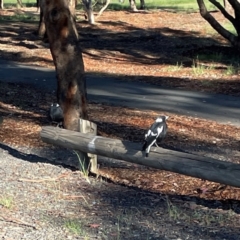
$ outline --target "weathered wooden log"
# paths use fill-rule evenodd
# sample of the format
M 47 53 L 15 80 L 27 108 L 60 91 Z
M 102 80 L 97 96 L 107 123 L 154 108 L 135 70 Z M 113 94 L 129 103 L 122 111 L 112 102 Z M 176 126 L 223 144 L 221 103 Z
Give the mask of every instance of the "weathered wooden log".
M 168 171 L 174 172 L 190 176 L 237 187 L 240 187 L 240 165 L 228 162 L 221 161 L 211 158 L 186 153 L 163 149 L 164 148 L 153 148 L 148 157 L 146 158 L 144 153 L 141 152 L 141 145 L 133 142 L 124 141 L 86 134 L 53 127 L 43 127 L 40 134 L 43 141 L 52 144 L 67 148 L 95 154 L 134 163 Z

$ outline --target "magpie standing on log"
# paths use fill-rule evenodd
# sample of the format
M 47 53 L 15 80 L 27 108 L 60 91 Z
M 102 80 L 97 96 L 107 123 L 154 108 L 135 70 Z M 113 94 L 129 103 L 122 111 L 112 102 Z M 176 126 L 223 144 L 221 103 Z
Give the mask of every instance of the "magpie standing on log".
M 156 143 L 157 139 L 159 142 L 163 140 L 166 135 L 167 131 L 167 125 L 166 120 L 170 117 L 166 116 L 161 116 L 156 119 L 156 120 L 151 126 L 145 136 L 145 140 L 144 144 L 141 150 L 146 152 L 146 157 L 148 157 L 148 155 L 153 144 L 155 144 L 158 148 L 157 141 Z
M 53 103 L 52 105 L 51 103 L 49 114 L 51 121 L 57 123 L 57 126 L 60 126 L 58 125 L 62 126 L 63 119 L 64 119 L 63 115 L 63 111 L 59 104 L 57 103 Z

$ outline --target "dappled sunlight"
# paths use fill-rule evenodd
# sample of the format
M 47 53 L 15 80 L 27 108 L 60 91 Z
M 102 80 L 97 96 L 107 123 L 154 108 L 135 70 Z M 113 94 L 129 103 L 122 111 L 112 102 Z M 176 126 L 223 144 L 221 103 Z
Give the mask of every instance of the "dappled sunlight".
M 33 122 L 28 120 L 28 121 L 20 119 L 18 119 L 4 118 L 4 121 L 0 128 L 0 142 L 13 146 L 18 147 L 18 146 L 31 147 L 41 147 L 46 146 L 48 145 L 42 142 L 40 136 L 41 126 Z
M 179 174 L 100 156 L 98 158 L 99 175 L 92 177 L 78 172 L 79 160 L 73 151 L 44 143 L 40 137 L 41 127 L 52 124 L 48 117 L 50 104 L 56 101 L 56 81 L 53 63 L 48 44 L 36 36 L 37 22 L 1 22 L 0 57 L 4 67 L 0 74 L 9 71 L 14 73 L 0 77 L 0 116 L 4 119 L 0 126 L 1 164 L 0 173 L 4 176 L 1 184 L 3 196 L 14 196 L 14 209 L 8 209 L 0 202 L 2 223 L 10 230 L 25 227 L 24 234 L 50 231 L 66 239 L 77 237 L 87 239 L 101 238 L 108 239 L 164 239 L 168 237 L 172 239 L 186 239 L 226 237 L 238 236 L 240 189 Z M 239 107 L 237 97 L 240 93 L 238 61 L 238 54 L 231 53 L 229 58 L 225 40 L 208 30 L 208 23 L 197 13 L 176 13 L 158 10 L 135 14 L 125 11 L 105 11 L 94 26 L 87 24 L 81 12 L 77 14 L 77 25 L 80 36 L 79 42 L 83 50 L 87 84 L 89 120 L 97 124 L 99 136 L 135 142 L 136 147 L 133 155 L 141 149 L 146 131 L 159 115 L 169 115 L 167 137 L 159 145 L 172 156 L 171 150 L 178 152 L 175 156 L 187 153 L 207 159 L 240 163 L 239 143 L 240 139 L 240 131 L 238 119 Z M 13 10 L 0 10 L 0 17 L 12 16 Z M 225 21 L 218 12 L 212 14 L 219 20 Z M 25 8 L 16 14 L 28 14 Z M 213 93 L 225 93 L 220 98 Z M 35 16 L 35 8 L 28 13 Z M 217 120 L 225 124 L 218 123 L 205 117 Z M 182 166 L 181 162 L 175 162 L 175 166 Z M 43 66 L 48 68 L 35 67 L 30 65 Z M 15 60 L 23 64 L 14 64 Z M 157 148 L 152 147 L 152 153 Z M 71 236 L 70 230 L 75 231 Z

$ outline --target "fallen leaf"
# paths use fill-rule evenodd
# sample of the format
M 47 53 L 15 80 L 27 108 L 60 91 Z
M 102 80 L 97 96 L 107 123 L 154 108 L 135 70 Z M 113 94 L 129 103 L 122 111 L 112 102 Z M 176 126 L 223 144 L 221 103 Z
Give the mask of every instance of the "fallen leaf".
M 97 228 L 101 225 L 99 224 L 89 224 L 89 227 L 93 228 Z

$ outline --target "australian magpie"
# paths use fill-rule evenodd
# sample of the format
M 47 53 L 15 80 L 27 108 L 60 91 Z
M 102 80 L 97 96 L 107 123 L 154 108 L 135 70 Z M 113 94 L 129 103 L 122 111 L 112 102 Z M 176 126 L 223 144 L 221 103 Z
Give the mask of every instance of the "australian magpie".
M 149 152 L 153 144 L 156 144 L 157 147 L 158 146 L 157 143 L 156 143 L 157 139 L 160 143 L 163 140 L 166 135 L 167 131 L 167 125 L 166 120 L 170 117 L 166 116 L 161 116 L 156 119 L 156 120 L 151 126 L 145 136 L 145 140 L 144 144 L 141 150 L 146 152 L 146 157 L 148 157 Z
M 59 104 L 57 103 L 53 103 L 52 105 L 51 103 L 49 114 L 51 121 L 57 123 L 58 125 L 56 126 L 62 125 L 63 119 L 64 119 L 63 116 L 63 111 Z

